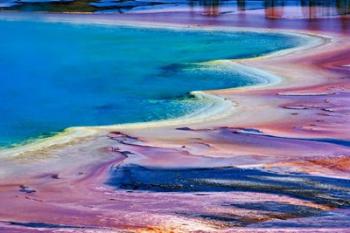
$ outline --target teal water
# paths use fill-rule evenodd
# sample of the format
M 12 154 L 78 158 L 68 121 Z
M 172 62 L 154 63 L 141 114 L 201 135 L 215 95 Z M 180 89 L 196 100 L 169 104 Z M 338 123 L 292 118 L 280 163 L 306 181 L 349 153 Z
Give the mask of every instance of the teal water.
M 244 32 L 186 31 L 166 29 L 151 29 L 131 27 L 91 25 L 81 25 L 28 21 L 0 21 L 0 114 L 0 146 L 6 146 L 55 133 L 72 126 L 89 126 L 133 122 L 139 122 L 177 117 L 201 107 L 205 104 L 188 95 L 190 91 L 213 89 L 251 85 L 259 82 L 259 80 L 219 66 L 214 67 L 199 63 L 216 59 L 252 57 L 278 50 L 294 47 L 302 43 L 300 38 L 279 34 Z

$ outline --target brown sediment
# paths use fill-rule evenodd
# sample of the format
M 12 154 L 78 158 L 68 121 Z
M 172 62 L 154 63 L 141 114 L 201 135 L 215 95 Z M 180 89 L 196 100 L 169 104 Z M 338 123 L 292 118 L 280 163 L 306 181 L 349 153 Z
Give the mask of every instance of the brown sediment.
M 325 156 L 323 157 L 305 158 L 301 160 L 292 161 L 272 164 L 268 164 L 265 166 L 270 168 L 278 166 L 279 167 L 293 167 L 298 171 L 307 173 L 312 174 L 322 174 L 326 173 L 331 175 L 345 178 L 349 178 L 350 166 L 350 156 L 337 156 L 327 157 Z

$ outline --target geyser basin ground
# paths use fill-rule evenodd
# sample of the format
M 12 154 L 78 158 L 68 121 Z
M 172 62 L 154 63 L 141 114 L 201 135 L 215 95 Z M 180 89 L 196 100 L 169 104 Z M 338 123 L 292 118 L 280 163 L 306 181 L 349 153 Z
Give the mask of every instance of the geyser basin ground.
M 234 232 L 349 232 L 349 178 L 350 150 L 348 145 L 350 128 L 349 107 L 349 65 L 350 43 L 348 35 L 343 35 L 317 32 L 317 41 L 298 48 L 259 58 L 220 62 L 194 62 L 194 65 L 239 64 L 254 70 L 261 70 L 281 78 L 272 84 L 202 92 L 202 94 L 224 100 L 225 104 L 235 107 L 215 118 L 203 113 L 204 119 L 186 117 L 148 123 L 94 127 L 72 128 L 54 137 L 22 146 L 0 150 L 0 231 L 7 232 L 153 232 L 172 232 L 176 233 L 193 232 L 223 233 Z M 113 24 L 122 16 L 92 15 L 45 15 L 48 19 Z M 139 16 L 139 21 L 133 21 L 128 14 L 121 17 L 131 19 L 125 23 L 137 25 L 145 24 L 145 15 Z M 211 25 L 220 26 L 230 14 L 210 19 Z M 149 15 L 153 23 L 175 19 L 168 12 L 165 18 L 158 18 L 153 14 Z M 183 27 L 196 27 L 194 20 L 200 16 L 191 14 Z M 211 31 L 207 20 L 200 25 Z M 275 26 L 281 28 L 280 21 L 274 20 Z M 289 23 L 294 27 L 298 22 Z M 226 71 L 233 66 L 225 66 Z M 299 31 L 307 34 L 311 31 Z
M 203 31 L 114 26 L 88 25 L 31 21 L 14 21 L 0 20 L 0 65 L 1 75 L 0 96 L 1 100 L 0 111 L 0 146 L 6 146 L 53 133 L 74 126 L 93 126 L 132 122 L 140 122 L 177 117 L 192 112 L 208 103 L 197 99 L 189 95 L 190 91 L 199 90 L 218 89 L 256 84 L 264 81 L 259 77 L 242 72 L 238 69 L 223 63 L 209 64 L 205 62 L 214 60 L 255 57 L 268 53 L 297 46 L 303 43 L 303 39 L 295 36 L 272 33 Z

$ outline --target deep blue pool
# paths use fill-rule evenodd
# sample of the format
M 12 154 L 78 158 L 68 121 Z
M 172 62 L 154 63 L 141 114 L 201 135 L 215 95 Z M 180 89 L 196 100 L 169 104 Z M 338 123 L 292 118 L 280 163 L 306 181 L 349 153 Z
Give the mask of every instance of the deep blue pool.
M 256 84 L 259 80 L 228 69 L 221 65 L 211 66 L 202 62 L 218 59 L 252 57 L 278 50 L 296 46 L 303 42 L 300 38 L 279 34 L 244 32 L 225 32 L 139 28 L 133 27 L 85 25 L 29 21 L 11 21 L 1 20 L 0 28 L 0 146 L 7 146 L 38 137 L 52 134 L 71 126 L 89 126 L 133 122 L 139 122 L 177 117 L 195 110 L 206 104 L 188 95 L 190 91 L 233 87 Z

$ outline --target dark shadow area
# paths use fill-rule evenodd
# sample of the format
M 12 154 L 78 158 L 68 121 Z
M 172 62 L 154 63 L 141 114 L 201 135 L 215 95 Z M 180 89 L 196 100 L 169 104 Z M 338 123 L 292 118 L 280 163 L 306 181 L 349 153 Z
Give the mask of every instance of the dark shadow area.
M 283 218 L 284 215 L 286 217 L 284 218 L 298 217 L 302 217 L 318 215 L 322 213 L 323 212 L 319 209 L 306 206 L 290 204 L 288 203 L 284 203 L 273 201 L 266 201 L 262 202 L 242 203 L 235 203 L 226 205 L 228 206 L 232 206 L 238 208 L 249 210 L 260 211 L 269 212 L 270 215 L 274 214 L 277 216 L 281 216 L 278 218 Z
M 147 167 L 143 167 L 135 165 L 129 165 L 116 168 L 112 172 L 107 184 L 113 186 L 118 189 L 147 191 L 158 192 L 222 192 L 241 191 L 279 194 L 311 201 L 333 207 L 350 207 L 350 180 L 307 175 L 305 174 L 278 174 L 266 171 L 255 169 L 242 169 L 230 167 L 182 169 L 168 169 Z
M 53 224 L 38 222 L 16 222 L 10 221 L 12 222 L 8 222 L 8 224 L 16 226 L 19 226 L 33 228 L 47 228 L 51 229 L 58 228 L 62 229 L 63 228 L 73 228 L 77 229 L 77 228 L 81 229 L 86 227 L 81 227 L 68 225 L 58 224 Z
M 273 19 L 283 17 L 284 13 L 284 8 L 290 6 L 302 7 L 302 13 L 305 18 L 313 19 L 321 16 L 346 15 L 350 13 L 350 0 L 263 0 L 259 1 L 253 0 L 189 0 L 185 1 L 177 0 L 170 1 L 160 0 L 147 1 L 123 0 L 50 0 L 44 1 L 10 0 L 0 4 L 0 9 L 4 10 L 29 11 L 64 12 L 96 12 L 98 11 L 112 13 L 124 13 L 133 10 L 152 10 L 152 8 L 159 9 L 171 9 L 175 8 L 188 9 L 192 10 L 196 7 L 201 7 L 203 15 L 210 16 L 218 16 L 224 13 L 233 12 L 243 12 L 254 9 L 265 9 L 265 17 Z

